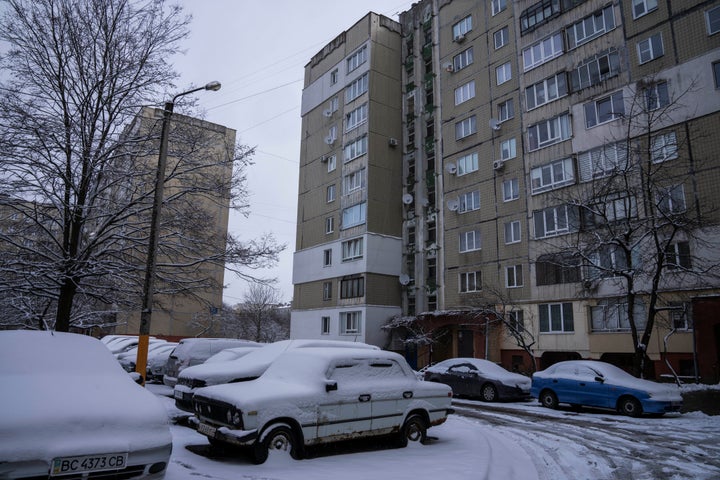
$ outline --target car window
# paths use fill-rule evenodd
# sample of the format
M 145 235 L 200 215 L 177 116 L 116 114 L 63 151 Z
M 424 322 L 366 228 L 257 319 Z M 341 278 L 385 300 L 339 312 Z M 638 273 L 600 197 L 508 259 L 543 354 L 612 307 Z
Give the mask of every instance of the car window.
M 459 364 L 451 366 L 448 370 L 448 371 L 452 373 L 456 373 L 460 374 L 469 373 L 477 370 L 475 367 L 469 364 Z
M 335 365 L 330 375 L 330 379 L 337 381 L 339 385 L 344 384 L 367 381 L 369 374 L 369 366 L 365 362 L 345 362 Z

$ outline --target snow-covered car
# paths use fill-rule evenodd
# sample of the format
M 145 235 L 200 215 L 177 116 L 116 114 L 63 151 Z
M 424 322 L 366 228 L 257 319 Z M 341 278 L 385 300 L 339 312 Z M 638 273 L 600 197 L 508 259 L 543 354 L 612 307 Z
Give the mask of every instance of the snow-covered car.
M 216 338 L 187 338 L 180 341 L 168 358 L 164 369 L 163 382 L 166 386 L 174 387 L 177 382 L 177 378 L 180 372 L 188 367 L 200 364 L 215 354 L 227 348 L 242 347 L 261 347 L 260 343 L 242 339 Z
M 195 390 L 202 387 L 228 383 L 234 383 L 251 380 L 260 376 L 276 358 L 289 349 L 315 347 L 357 348 L 379 350 L 377 346 L 356 342 L 333 340 L 294 339 L 278 341 L 248 352 L 234 360 L 223 362 L 208 362 L 185 369 L 180 374 L 174 389 L 175 401 L 177 408 L 193 413 L 192 397 Z
M 115 355 L 118 361 L 126 371 L 134 371 L 137 358 L 138 346 L 136 345 L 131 348 Z M 164 340 L 154 340 L 149 342 L 147 353 L 148 359 L 156 349 L 163 347 L 167 347 L 168 342 Z
M 2 407 L 0 411 L 0 478 L 93 478 L 164 479 L 172 448 L 172 441 L 166 409 L 156 396 L 136 384 L 99 340 L 82 335 L 44 331 L 0 331 L 0 384 L 2 388 Z
M 165 366 L 170 355 L 177 345 L 177 342 L 168 342 L 166 345 L 153 351 L 152 354 L 148 354 L 146 374 L 146 380 L 152 382 L 163 383 L 163 381 Z
M 556 409 L 560 402 L 578 407 L 585 406 L 614 409 L 628 416 L 639 416 L 645 413 L 659 415 L 669 412 L 679 411 L 682 406 L 682 397 L 679 389 L 676 385 L 662 384 L 637 378 L 609 363 L 590 360 L 561 361 L 544 370 L 533 373 L 531 395 L 539 400 L 543 406 Z
M 259 378 L 247 382 L 212 386 L 199 389 L 193 397 L 198 432 L 207 436 L 212 444 L 231 444 L 249 447 L 256 463 L 264 463 L 270 451 L 288 453 L 294 458 L 302 458 L 306 446 L 356 438 L 393 434 L 401 447 L 409 442 L 424 442 L 428 427 L 444 423 L 451 411 L 452 390 L 446 385 L 418 380 L 404 358 L 397 353 L 370 349 L 308 347 L 288 350 L 277 358 Z
M 455 358 L 442 361 L 425 369 L 423 378 L 427 381 L 443 383 L 450 386 L 453 390 L 453 394 L 457 397 L 461 396 L 479 398 L 484 401 L 490 402 L 502 400 L 521 400 L 529 397 L 531 382 L 530 378 L 519 374 L 510 372 L 498 365 L 488 360 L 473 358 Z

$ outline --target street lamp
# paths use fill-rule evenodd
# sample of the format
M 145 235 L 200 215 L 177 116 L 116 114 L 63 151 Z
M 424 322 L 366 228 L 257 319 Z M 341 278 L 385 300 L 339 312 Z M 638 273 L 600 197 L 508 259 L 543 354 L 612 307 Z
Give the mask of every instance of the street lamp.
M 212 81 L 204 86 L 192 89 L 175 95 L 170 102 L 166 102 L 163 114 L 158 162 L 154 187 L 154 199 L 150 227 L 150 233 L 143 289 L 143 299 L 140 322 L 138 346 L 136 364 L 136 371 L 143 377 L 143 385 L 146 374 L 147 358 L 152 310 L 157 254 L 156 250 L 159 237 L 159 228 L 162 204 L 167 158 L 169 128 L 175 102 L 179 97 L 203 90 L 218 91 L 221 87 L 220 82 Z

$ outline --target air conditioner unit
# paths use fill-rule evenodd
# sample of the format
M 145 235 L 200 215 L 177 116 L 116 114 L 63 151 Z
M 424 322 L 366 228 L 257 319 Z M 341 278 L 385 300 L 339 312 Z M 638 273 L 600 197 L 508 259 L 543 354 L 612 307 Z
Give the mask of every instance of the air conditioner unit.
M 445 168 L 446 172 L 450 174 L 454 174 L 457 172 L 457 168 L 456 164 L 452 163 L 447 163 L 445 166 Z
M 445 68 L 446 71 L 451 73 L 454 72 L 454 65 L 451 63 L 450 63 L 446 65 Z
M 395 138 L 389 138 L 388 143 L 390 147 L 394 147 L 398 146 L 398 140 Z
M 323 115 L 326 117 L 331 117 L 333 113 L 334 112 L 330 109 L 327 109 L 323 111 Z
M 465 38 L 466 38 L 464 34 L 461 34 L 457 36 L 452 40 L 457 43 L 461 43 L 464 42 Z
M 493 163 L 493 169 L 496 170 L 502 170 L 504 167 L 504 161 L 502 160 L 495 160 Z

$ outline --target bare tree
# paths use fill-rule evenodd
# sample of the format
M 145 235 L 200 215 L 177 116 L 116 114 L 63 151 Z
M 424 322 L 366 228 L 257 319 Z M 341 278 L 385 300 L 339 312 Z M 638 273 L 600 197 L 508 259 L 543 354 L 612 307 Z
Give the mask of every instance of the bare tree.
M 115 312 L 137 307 L 148 240 L 148 216 L 152 206 L 152 179 L 156 166 L 160 120 L 152 118 L 156 110 L 140 108 L 167 97 L 177 75 L 168 62 L 188 33 L 189 18 L 180 9 L 161 0 L 98 0 L 87 3 L 68 0 L 6 0 L 0 25 L 0 38 L 9 48 L 0 61 L 4 74 L 0 88 L 0 168 L 4 179 L 0 192 L 0 219 L 6 227 L 0 230 L 0 301 L 6 322 L 65 331 L 72 325 L 110 316 Z M 250 148 L 225 143 L 223 133 L 206 127 L 187 117 L 176 116 L 170 136 L 171 161 L 167 171 L 158 267 L 158 293 L 193 295 L 205 290 L 222 288 L 208 273 L 208 265 L 223 265 L 252 280 L 249 271 L 272 263 L 281 249 L 270 236 L 244 243 L 210 228 L 218 217 L 208 205 L 231 205 L 246 210 L 245 172 L 253 152 Z
M 282 307 L 278 290 L 270 284 L 258 283 L 251 283 L 248 290 L 244 295 L 244 301 L 236 306 L 236 318 L 234 322 L 240 333 L 240 337 L 259 342 L 271 342 L 289 338 L 289 310 Z

